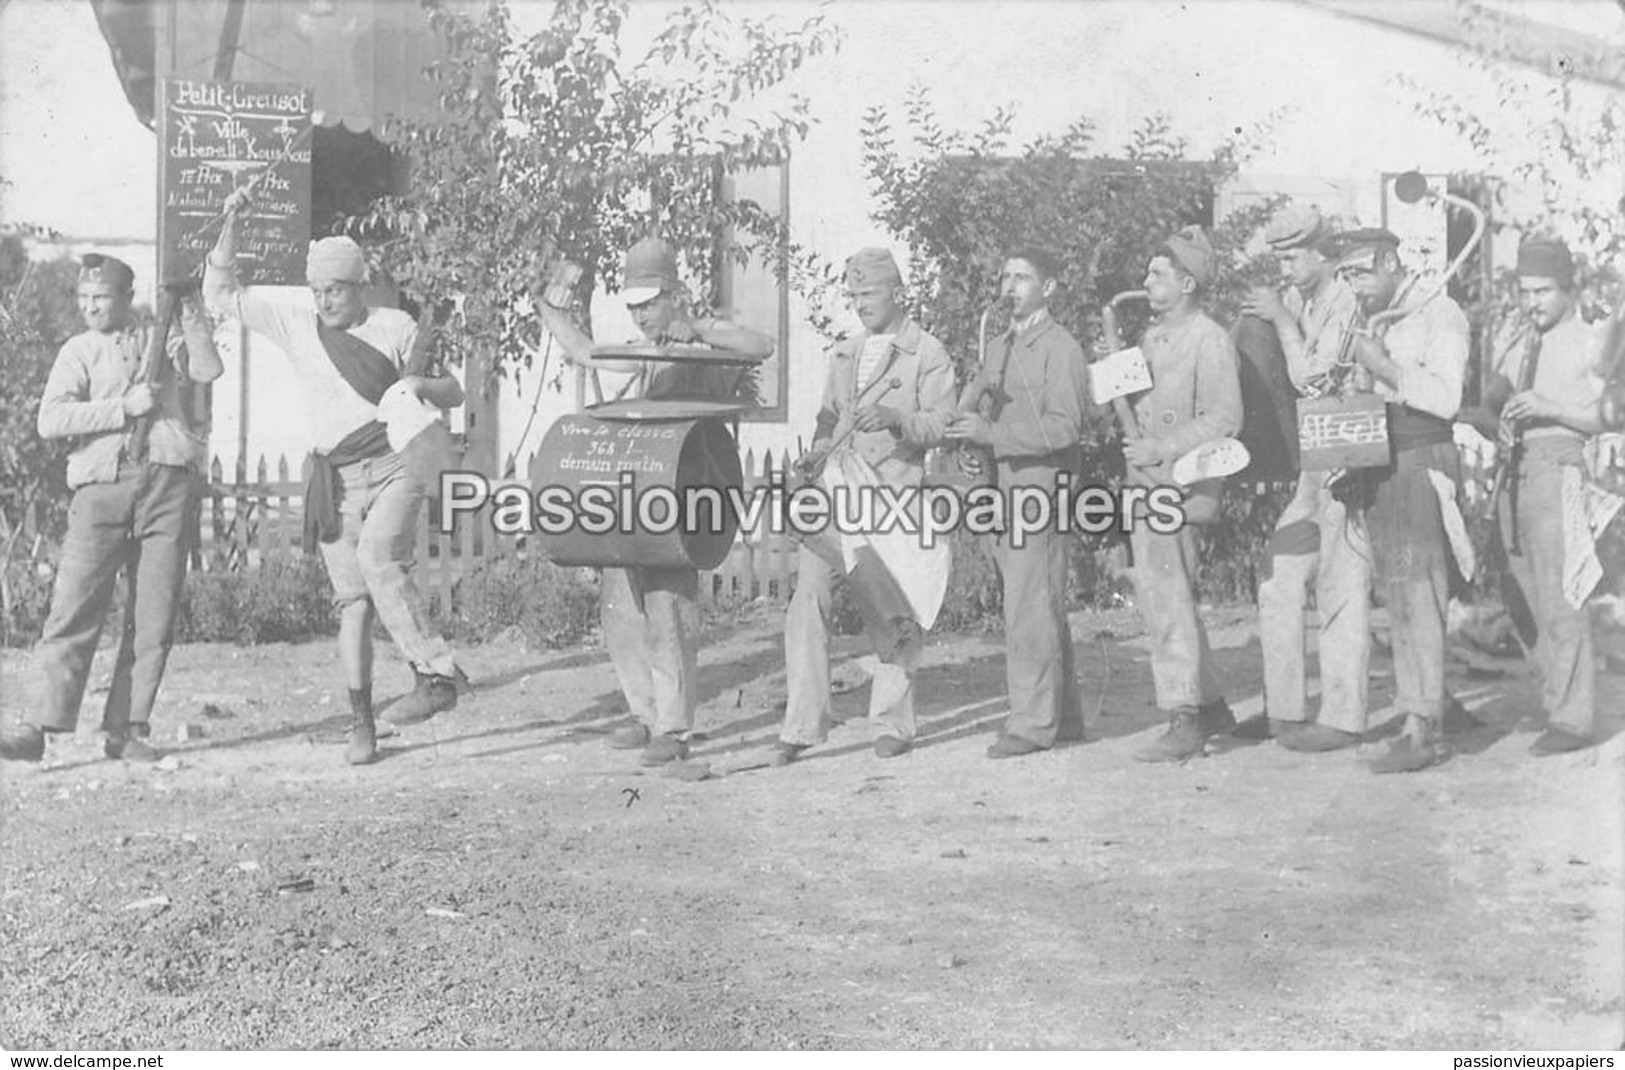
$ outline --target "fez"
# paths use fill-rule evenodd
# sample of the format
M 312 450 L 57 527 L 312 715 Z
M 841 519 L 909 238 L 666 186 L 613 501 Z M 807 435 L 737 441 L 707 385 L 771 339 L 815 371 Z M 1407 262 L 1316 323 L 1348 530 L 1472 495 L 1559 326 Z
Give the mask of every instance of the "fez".
M 1293 207 L 1285 208 L 1274 217 L 1265 229 L 1264 237 L 1272 251 L 1282 252 L 1300 248 L 1316 248 L 1330 229 L 1318 210 L 1314 206 Z
M 890 251 L 882 248 L 871 247 L 862 249 L 848 258 L 845 264 L 845 281 L 848 288 L 884 285 L 900 286 L 904 283 L 900 270 Z
M 1197 281 L 1198 287 L 1205 288 L 1212 283 L 1216 270 L 1216 255 L 1202 229 L 1196 226 L 1187 226 L 1168 238 L 1165 244 L 1166 250 L 1171 259 Z
M 366 261 L 362 249 L 353 239 L 341 236 L 320 239 L 311 243 L 307 257 L 306 268 L 307 283 L 314 286 L 326 282 L 362 283 L 366 276 Z
M 1575 268 L 1571 252 L 1565 243 L 1556 238 L 1529 238 L 1520 244 L 1517 255 L 1516 274 L 1520 277 L 1538 277 L 1553 279 L 1561 289 L 1570 289 L 1573 284 Z
M 634 307 L 652 300 L 663 293 L 674 294 L 680 291 L 681 285 L 678 275 L 675 250 L 665 242 L 656 238 L 647 238 L 635 244 L 627 253 L 623 264 L 622 297 L 627 307 Z
M 113 257 L 97 253 L 89 253 L 82 258 L 79 283 L 97 283 L 106 284 L 119 291 L 126 292 L 133 290 L 134 276 L 133 269 L 123 261 Z

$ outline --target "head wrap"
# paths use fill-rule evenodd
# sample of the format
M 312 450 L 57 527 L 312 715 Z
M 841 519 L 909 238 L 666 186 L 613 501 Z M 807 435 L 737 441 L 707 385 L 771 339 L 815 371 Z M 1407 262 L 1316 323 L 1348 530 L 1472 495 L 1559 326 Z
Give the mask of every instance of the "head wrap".
M 653 299 L 663 293 L 674 294 L 681 290 L 681 283 L 678 275 L 675 250 L 665 242 L 656 238 L 646 238 L 635 244 L 627 253 L 624 261 L 621 296 L 628 307 L 637 306 Z
M 884 248 L 870 247 L 859 250 L 845 261 L 845 282 L 848 288 L 857 288 L 869 286 L 902 286 L 903 278 L 892 253 Z
M 310 244 L 306 265 L 307 282 L 312 285 L 324 282 L 337 282 L 362 283 L 366 276 L 366 260 L 361 248 L 351 237 L 335 236 L 314 241 Z
M 1339 268 L 1355 267 L 1369 269 L 1374 266 L 1377 255 L 1384 250 L 1397 252 L 1400 242 L 1398 236 L 1384 228 L 1367 227 L 1345 232 L 1339 236 L 1335 249 Z
M 1573 284 L 1575 270 L 1572 255 L 1566 244 L 1559 239 L 1548 237 L 1534 237 L 1526 239 L 1520 244 L 1517 255 L 1516 274 L 1521 277 L 1539 277 L 1553 279 L 1561 289 L 1570 289 Z
M 98 253 L 90 253 L 83 256 L 78 282 L 83 283 L 104 283 L 119 291 L 133 291 L 134 277 L 133 269 L 126 263 L 116 258 Z
M 1284 209 L 1275 216 L 1265 229 L 1265 240 L 1273 251 L 1280 252 L 1301 248 L 1316 247 L 1329 229 L 1319 210 L 1312 206 L 1292 206 Z
M 1199 288 L 1205 288 L 1213 282 L 1216 269 L 1216 255 L 1202 229 L 1197 226 L 1187 226 L 1167 239 L 1165 246 L 1166 252 L 1175 263 L 1195 279 Z

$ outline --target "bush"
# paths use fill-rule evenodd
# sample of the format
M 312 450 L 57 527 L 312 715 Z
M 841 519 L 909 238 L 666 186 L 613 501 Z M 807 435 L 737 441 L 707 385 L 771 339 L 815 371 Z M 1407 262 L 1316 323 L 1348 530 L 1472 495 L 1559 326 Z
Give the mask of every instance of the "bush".
M 514 556 L 483 560 L 454 585 L 451 607 L 439 607 L 439 616 L 453 641 L 472 643 L 488 641 L 516 629 L 528 646 L 547 649 L 579 643 L 596 628 L 598 621 L 599 588 L 584 578 L 580 569 L 563 569 L 543 559 Z
M 177 625 L 177 641 L 231 641 L 243 644 L 302 641 L 337 633 L 332 590 L 321 561 L 309 555 L 288 553 L 266 556 L 258 568 L 240 572 L 188 573 Z
M 47 614 L 52 583 L 52 571 L 24 558 L 17 558 L 5 562 L 5 578 L 9 596 L 4 615 L 0 617 L 0 643 L 8 647 L 26 647 L 37 641 Z

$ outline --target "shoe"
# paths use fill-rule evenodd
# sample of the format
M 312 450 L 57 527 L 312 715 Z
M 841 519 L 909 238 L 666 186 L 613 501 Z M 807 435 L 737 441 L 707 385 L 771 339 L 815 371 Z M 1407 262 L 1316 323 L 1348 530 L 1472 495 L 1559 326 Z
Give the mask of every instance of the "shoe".
M 1314 753 L 1328 752 L 1358 745 L 1363 740 L 1359 734 L 1347 732 L 1316 723 L 1306 723 L 1282 733 L 1277 737 L 1277 742 L 1282 748 L 1297 752 Z
M 607 741 L 609 748 L 622 750 L 643 749 L 649 745 L 651 736 L 648 728 L 639 722 L 629 725 L 625 725 L 611 733 Z
M 344 757 L 345 762 L 350 765 L 360 765 L 369 764 L 377 760 L 378 756 L 376 745 L 376 727 L 372 716 L 357 717 L 349 732 Z
M 1086 726 L 1081 719 L 1076 721 L 1066 721 L 1058 728 L 1056 736 L 1056 743 L 1081 743 L 1091 741 Z
M 438 713 L 454 708 L 457 702 L 457 685 L 453 677 L 443 675 L 420 673 L 415 668 L 416 686 L 412 692 L 389 707 L 383 714 L 385 719 L 396 725 L 411 725 L 426 721 Z
M 778 741 L 774 746 L 770 761 L 773 766 L 780 767 L 792 764 L 798 760 L 804 752 L 811 748 L 809 744 L 797 744 Z
M 108 758 L 135 763 L 152 763 L 158 761 L 162 756 L 161 752 L 149 745 L 144 738 L 146 726 L 131 725 L 126 732 L 109 732 L 104 745 L 104 752 Z
M 1441 722 L 1443 731 L 1447 734 L 1460 734 L 1484 727 L 1484 723 L 1468 711 L 1462 703 L 1452 696 L 1447 701 Z
M 986 756 L 991 759 L 1001 759 L 1025 756 L 1048 749 L 1022 737 L 1006 734 L 999 737 L 986 751 Z
M 1404 735 L 1390 741 L 1385 749 L 1367 763 L 1374 774 L 1386 774 L 1418 771 L 1439 763 L 1443 757 L 1438 746 L 1430 740 L 1420 742 L 1411 736 Z
M 38 762 L 42 760 L 45 747 L 45 733 L 33 724 L 21 723 L 0 731 L 0 760 Z
M 1198 725 L 1203 739 L 1222 734 L 1232 733 L 1238 725 L 1233 713 L 1224 699 L 1217 699 L 1198 708 Z
M 911 742 L 893 736 L 887 735 L 880 737 L 874 741 L 873 748 L 875 756 L 880 759 L 887 759 L 901 756 L 909 752 L 911 748 Z
M 1265 714 L 1259 714 L 1239 723 L 1230 733 L 1236 739 L 1252 741 L 1263 741 L 1280 734 L 1282 722 L 1271 721 Z
M 689 751 L 687 744 L 674 734 L 665 734 L 654 737 L 643 751 L 639 764 L 650 767 L 663 765 L 687 758 Z
M 1595 740 L 1569 731 L 1562 728 L 1553 726 L 1546 729 L 1533 743 L 1530 748 L 1530 754 L 1537 756 L 1547 756 L 1580 750 L 1594 745 Z
M 1155 740 L 1134 752 L 1134 759 L 1144 762 L 1173 762 L 1186 760 L 1203 754 L 1203 736 L 1200 726 L 1200 714 L 1196 707 L 1183 707 L 1172 714 L 1166 731 Z

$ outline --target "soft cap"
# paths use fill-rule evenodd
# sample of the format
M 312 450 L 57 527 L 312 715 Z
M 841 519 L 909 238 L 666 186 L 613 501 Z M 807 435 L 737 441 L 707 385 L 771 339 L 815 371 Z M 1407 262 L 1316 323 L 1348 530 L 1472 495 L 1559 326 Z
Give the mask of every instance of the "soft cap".
M 1216 267 L 1216 255 L 1204 232 L 1197 226 L 1187 226 L 1166 240 L 1165 247 L 1170 257 L 1185 271 L 1195 279 L 1199 287 L 1206 288 L 1214 279 Z
M 638 242 L 627 252 L 624 263 L 621 295 L 626 305 L 632 307 L 646 303 L 663 293 L 676 294 L 682 287 L 678 276 L 675 250 L 665 242 L 657 238 L 647 238 Z

